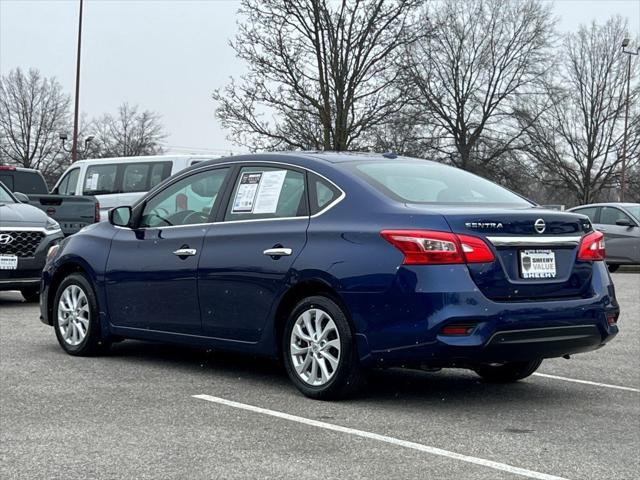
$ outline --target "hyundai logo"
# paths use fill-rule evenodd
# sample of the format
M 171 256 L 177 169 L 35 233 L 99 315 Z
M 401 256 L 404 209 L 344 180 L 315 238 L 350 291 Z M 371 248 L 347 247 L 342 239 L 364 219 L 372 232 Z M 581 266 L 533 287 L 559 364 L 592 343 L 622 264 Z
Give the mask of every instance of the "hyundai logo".
M 535 220 L 534 227 L 535 231 L 540 234 L 544 233 L 546 226 L 545 222 L 542 218 Z
M 0 234 L 0 245 L 7 245 L 13 242 L 14 241 L 14 237 L 8 234 Z

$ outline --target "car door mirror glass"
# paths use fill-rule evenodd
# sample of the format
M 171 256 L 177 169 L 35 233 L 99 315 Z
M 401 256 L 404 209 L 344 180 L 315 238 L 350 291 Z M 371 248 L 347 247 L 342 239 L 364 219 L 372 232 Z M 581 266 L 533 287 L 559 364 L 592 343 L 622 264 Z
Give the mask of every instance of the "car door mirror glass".
M 116 226 L 125 227 L 129 227 L 129 224 L 132 217 L 132 210 L 130 206 L 120 206 L 122 207 L 117 207 L 109 211 L 109 221 L 112 225 Z
M 29 203 L 29 199 L 27 195 L 23 193 L 19 192 L 14 192 L 14 195 L 16 199 L 22 203 Z

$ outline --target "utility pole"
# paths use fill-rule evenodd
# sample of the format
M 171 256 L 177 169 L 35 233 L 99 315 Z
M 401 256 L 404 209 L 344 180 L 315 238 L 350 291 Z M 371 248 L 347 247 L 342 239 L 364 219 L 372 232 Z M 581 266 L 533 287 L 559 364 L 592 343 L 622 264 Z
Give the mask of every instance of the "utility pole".
M 78 160 L 78 154 L 77 147 L 78 127 L 79 105 L 80 80 L 81 52 L 82 23 L 83 11 L 83 0 L 79 0 L 79 10 L 78 31 L 77 50 L 76 73 L 75 98 L 73 131 L 71 155 L 72 157 L 72 163 Z
M 628 121 L 629 115 L 630 93 L 631 63 L 632 55 L 638 55 L 640 52 L 640 45 L 635 52 L 626 49 L 630 42 L 630 38 L 624 38 L 622 44 L 623 53 L 628 54 L 628 66 L 626 91 L 625 110 L 625 118 L 623 135 L 622 158 L 620 185 L 620 193 L 619 197 L 621 202 L 625 202 L 626 176 L 627 152 Z

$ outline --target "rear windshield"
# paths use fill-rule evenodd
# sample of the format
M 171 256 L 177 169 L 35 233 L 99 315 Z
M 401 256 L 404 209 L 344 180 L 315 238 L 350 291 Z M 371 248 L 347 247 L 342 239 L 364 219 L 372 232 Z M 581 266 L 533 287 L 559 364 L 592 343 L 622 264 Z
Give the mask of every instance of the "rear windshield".
M 0 180 L 12 191 L 27 194 L 48 194 L 48 188 L 44 179 L 37 171 L 26 171 L 14 170 L 16 171 L 0 172 Z
M 406 203 L 443 204 L 490 204 L 532 206 L 529 202 L 519 196 L 500 186 L 466 171 L 440 164 L 424 161 L 413 161 L 399 160 L 391 162 L 369 162 L 357 163 L 354 168 L 360 177 L 392 199 Z

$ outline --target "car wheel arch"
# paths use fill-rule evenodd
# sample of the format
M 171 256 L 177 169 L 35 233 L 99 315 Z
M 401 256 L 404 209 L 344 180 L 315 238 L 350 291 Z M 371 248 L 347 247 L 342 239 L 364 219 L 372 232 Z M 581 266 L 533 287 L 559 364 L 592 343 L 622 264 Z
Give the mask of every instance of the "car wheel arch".
M 355 329 L 349 311 L 345 303 L 335 288 L 325 281 L 318 279 L 306 279 L 290 287 L 282 297 L 279 302 L 275 312 L 273 325 L 274 331 L 274 341 L 277 357 L 281 358 L 282 353 L 281 348 L 281 338 L 289 315 L 295 306 L 303 299 L 312 296 L 325 296 L 333 301 L 343 310 L 352 329 L 352 332 L 355 336 Z

